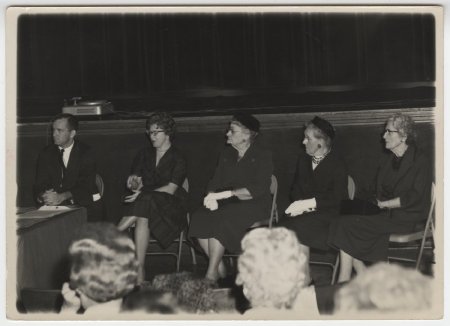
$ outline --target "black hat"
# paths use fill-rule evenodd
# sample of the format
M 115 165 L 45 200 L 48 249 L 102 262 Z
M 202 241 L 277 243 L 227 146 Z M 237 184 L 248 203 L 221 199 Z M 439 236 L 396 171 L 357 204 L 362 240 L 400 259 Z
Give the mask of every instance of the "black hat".
M 235 114 L 232 119 L 233 122 L 233 120 L 238 122 L 248 129 L 255 132 L 259 132 L 260 126 L 260 122 L 253 116 L 249 114 L 243 113 L 238 113 L 240 114 Z
M 315 116 L 311 121 L 312 123 L 324 133 L 331 139 L 333 139 L 335 135 L 335 131 L 333 127 L 328 121 L 317 116 Z

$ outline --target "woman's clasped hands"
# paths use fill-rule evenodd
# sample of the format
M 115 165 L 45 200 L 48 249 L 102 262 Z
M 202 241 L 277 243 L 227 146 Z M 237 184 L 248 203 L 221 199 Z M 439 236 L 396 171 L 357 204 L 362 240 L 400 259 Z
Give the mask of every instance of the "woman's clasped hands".
M 143 187 L 142 177 L 135 175 L 130 175 L 127 180 L 127 188 L 134 192 L 130 195 L 124 198 L 124 202 L 131 203 L 129 202 L 134 202 L 139 195 L 140 195 L 142 187 Z
M 286 214 L 292 216 L 296 216 L 301 215 L 305 213 L 310 212 L 315 210 L 317 205 L 316 202 L 315 198 L 310 198 L 312 199 L 299 200 L 292 203 L 290 205 L 285 211 Z
M 213 211 L 218 209 L 218 200 L 229 198 L 233 196 L 233 195 L 232 191 L 221 191 L 223 192 L 211 193 L 210 193 L 204 198 L 203 205 L 210 210 Z

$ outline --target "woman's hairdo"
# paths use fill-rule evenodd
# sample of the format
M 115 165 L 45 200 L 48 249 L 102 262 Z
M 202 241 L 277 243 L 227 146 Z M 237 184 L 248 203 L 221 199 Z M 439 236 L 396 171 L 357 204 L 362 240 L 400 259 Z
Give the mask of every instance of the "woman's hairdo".
M 303 249 L 299 243 L 294 232 L 282 227 L 270 228 L 261 228 L 255 229 L 246 234 L 241 243 L 243 251 L 238 260 L 238 274 L 236 280 L 236 284 L 244 286 L 244 292 L 254 308 L 260 306 L 282 308 L 290 308 L 301 289 L 306 286 L 306 276 L 308 265 L 307 258 Z
M 105 302 L 122 297 L 133 290 L 137 282 L 138 262 L 135 255 L 135 247 L 133 241 L 124 233 L 119 231 L 113 224 L 107 223 L 88 223 L 80 229 L 75 239 L 72 243 L 69 249 L 71 264 L 70 286 L 77 289 L 96 302 Z
M 256 133 L 258 133 L 260 129 L 260 123 L 258 119 L 251 115 L 246 113 L 238 113 L 240 114 L 236 114 L 232 117 L 231 122 L 237 122 L 244 127 Z
M 340 289 L 335 296 L 335 312 L 347 312 L 368 310 L 389 311 L 397 312 L 406 310 L 413 311 L 431 308 L 432 298 L 431 278 L 424 275 L 414 269 L 403 267 L 397 264 L 390 264 L 385 262 L 381 262 L 371 266 L 365 271 L 357 276 L 351 281 Z
M 313 119 L 306 124 L 306 128 L 310 128 L 314 130 L 314 134 L 316 138 L 324 140 L 327 147 L 330 147 L 332 143 L 335 136 L 335 130 L 331 123 L 324 119 L 317 116 L 316 115 Z
M 409 116 L 405 114 L 401 113 L 397 113 L 392 115 L 388 118 L 387 122 L 392 122 L 394 126 L 399 132 L 400 135 L 403 136 L 407 137 L 406 142 L 406 144 L 410 145 L 415 143 L 416 141 L 417 136 L 415 124 L 412 118 Z
M 175 134 L 176 130 L 176 125 L 174 119 L 168 113 L 164 112 L 154 112 L 146 121 L 146 130 L 149 130 L 152 125 L 155 124 L 164 131 L 166 135 L 168 135 L 172 140 L 172 136 Z

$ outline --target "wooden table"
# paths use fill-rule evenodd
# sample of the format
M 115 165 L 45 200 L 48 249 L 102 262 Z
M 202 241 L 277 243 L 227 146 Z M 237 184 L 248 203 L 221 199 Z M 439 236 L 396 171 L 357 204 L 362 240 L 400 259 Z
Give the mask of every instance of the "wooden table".
M 17 216 L 17 284 L 18 296 L 20 296 L 20 290 L 24 288 L 49 289 L 60 289 L 63 283 L 68 280 L 70 268 L 68 257 L 68 248 L 74 236 L 76 229 L 85 223 L 87 218 L 86 209 L 82 207 L 73 207 L 66 210 L 42 211 L 34 209 L 29 210 L 19 209 Z

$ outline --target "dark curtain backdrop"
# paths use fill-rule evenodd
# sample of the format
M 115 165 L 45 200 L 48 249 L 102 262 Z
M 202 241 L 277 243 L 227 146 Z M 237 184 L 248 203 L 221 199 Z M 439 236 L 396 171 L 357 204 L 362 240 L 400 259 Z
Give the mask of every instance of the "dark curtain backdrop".
M 417 14 L 252 13 L 234 14 L 84 14 L 24 15 L 19 18 L 18 41 L 18 117 L 50 116 L 60 112 L 64 99 L 80 96 L 86 99 L 107 99 L 112 101 L 117 111 L 138 112 L 144 110 L 165 109 L 177 113 L 191 113 L 210 114 L 236 109 L 257 109 L 259 113 L 276 109 L 280 111 L 345 109 L 382 106 L 431 106 L 434 102 L 435 59 L 435 24 L 433 15 Z

